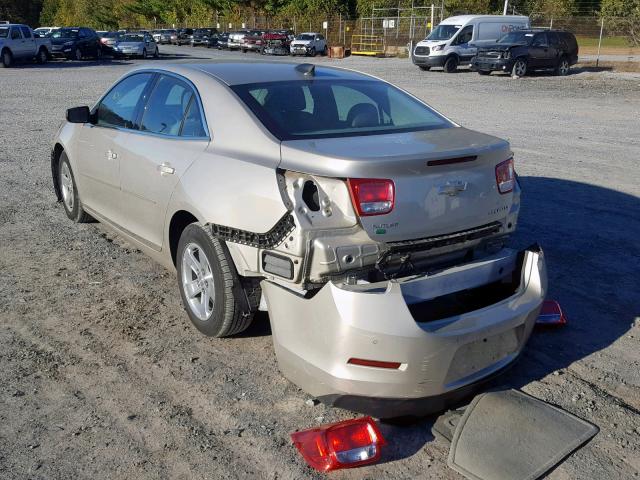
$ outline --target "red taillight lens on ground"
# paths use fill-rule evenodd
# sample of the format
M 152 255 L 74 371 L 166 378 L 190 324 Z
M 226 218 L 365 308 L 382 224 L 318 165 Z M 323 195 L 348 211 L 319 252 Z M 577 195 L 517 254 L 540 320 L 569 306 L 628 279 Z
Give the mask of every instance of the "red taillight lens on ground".
M 386 214 L 392 211 L 394 207 L 395 195 L 395 187 L 392 180 L 384 179 L 348 179 L 348 184 L 353 204 L 360 216 L 370 216 Z
M 496 165 L 495 170 L 496 180 L 498 189 L 501 194 L 505 194 L 513 191 L 515 183 L 515 174 L 513 158 L 507 160 Z
M 318 471 L 327 471 L 344 468 L 351 468 L 377 462 L 381 456 L 381 447 L 386 443 L 375 422 L 371 417 L 365 417 L 312 428 L 291 434 L 292 441 L 309 465 Z
M 565 325 L 567 322 L 566 318 L 558 302 L 554 300 L 545 300 L 542 305 L 542 307 L 536 322 L 537 325 Z

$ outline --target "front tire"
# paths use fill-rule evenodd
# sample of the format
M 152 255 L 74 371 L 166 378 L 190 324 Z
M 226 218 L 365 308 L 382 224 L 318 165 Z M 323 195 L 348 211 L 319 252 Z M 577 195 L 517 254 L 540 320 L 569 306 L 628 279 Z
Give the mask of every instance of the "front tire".
M 83 57 L 80 48 L 76 48 L 74 52 L 74 59 L 77 61 L 81 61 Z
M 62 201 L 67 217 L 76 223 L 85 223 L 91 220 L 90 215 L 84 211 L 79 197 L 75 180 L 66 152 L 62 152 L 58 164 L 58 183 Z
M 491 72 L 490 71 L 478 70 L 478 74 L 480 75 L 484 75 L 485 76 L 490 75 Z
M 454 56 L 447 58 L 443 66 L 444 71 L 447 73 L 453 73 L 457 70 L 459 63 L 458 58 Z
M 422 71 L 429 71 L 431 67 L 429 66 L 419 66 L 419 69 Z
M 148 57 L 148 53 L 145 47 L 143 50 L 142 57 L 143 59 L 147 59 Z
M 250 325 L 260 297 L 260 290 L 256 281 L 243 285 L 237 273 L 231 256 L 224 242 L 212 235 L 210 229 L 195 223 L 186 227 L 180 238 L 176 259 L 179 290 L 187 313 L 194 326 L 202 333 L 208 336 L 221 337 L 229 336 L 242 332 Z
M 312 47 L 310 50 L 310 55 L 311 57 L 315 57 L 317 53 L 315 47 Z
M 527 64 L 525 60 L 522 58 L 520 58 L 515 61 L 511 71 L 512 77 L 522 77 L 526 75 L 527 71 Z

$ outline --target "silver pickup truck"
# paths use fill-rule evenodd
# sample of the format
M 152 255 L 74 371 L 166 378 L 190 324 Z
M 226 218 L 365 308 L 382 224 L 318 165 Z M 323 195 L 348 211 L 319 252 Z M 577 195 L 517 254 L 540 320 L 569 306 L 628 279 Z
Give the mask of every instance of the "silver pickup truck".
M 5 68 L 11 67 L 16 60 L 31 60 L 35 59 L 38 63 L 44 63 L 50 58 L 51 46 L 51 41 L 47 38 L 42 38 L 38 35 L 34 33 L 30 27 L 22 24 L 0 24 L 0 64 Z

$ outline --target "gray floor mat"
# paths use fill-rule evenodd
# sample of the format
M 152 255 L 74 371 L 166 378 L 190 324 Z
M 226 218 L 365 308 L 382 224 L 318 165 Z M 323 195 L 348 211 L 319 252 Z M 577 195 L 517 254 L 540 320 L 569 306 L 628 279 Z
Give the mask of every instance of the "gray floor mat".
M 538 478 L 591 438 L 599 431 L 597 427 L 571 414 L 516 390 L 505 390 L 484 393 L 475 397 L 458 422 L 453 437 L 448 459 L 448 465 L 471 480 L 533 480 Z

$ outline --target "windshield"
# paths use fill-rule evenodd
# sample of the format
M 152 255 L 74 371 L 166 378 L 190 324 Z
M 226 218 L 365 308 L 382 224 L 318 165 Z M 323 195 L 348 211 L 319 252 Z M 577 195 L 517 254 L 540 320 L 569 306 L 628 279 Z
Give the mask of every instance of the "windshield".
M 9 28 L 5 27 L 0 27 L 0 38 L 8 38 Z
M 128 34 L 130 35 L 126 35 L 122 36 L 120 40 L 123 42 L 142 42 L 144 41 L 144 37 L 143 35 L 135 34 Z
M 451 123 L 424 104 L 391 85 L 375 80 L 333 80 L 306 80 L 238 85 L 231 87 L 249 107 L 263 124 L 280 140 L 345 137 L 427 130 L 452 127 Z
M 454 25 L 446 25 L 440 24 L 425 38 L 428 40 L 447 40 L 453 37 L 456 32 L 462 27 Z
M 117 32 L 108 32 L 103 35 L 103 38 L 117 38 L 121 36 L 121 33 Z
M 195 33 L 202 34 L 209 34 L 213 31 L 209 29 L 197 29 L 193 32 Z
M 297 40 L 311 41 L 314 39 L 314 35 L 306 34 L 301 34 L 294 38 Z
M 507 34 L 500 38 L 497 43 L 513 44 L 517 44 L 528 45 L 531 41 L 533 39 L 534 33 L 518 31 L 516 31 Z
M 60 29 L 55 32 L 50 36 L 55 39 L 58 38 L 77 38 L 78 34 L 78 30 L 68 29 Z

